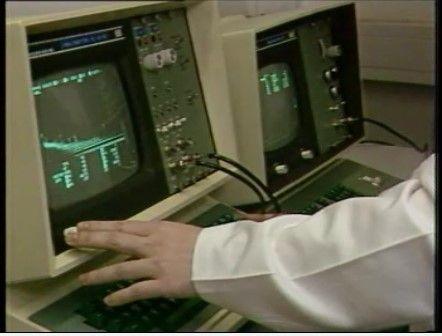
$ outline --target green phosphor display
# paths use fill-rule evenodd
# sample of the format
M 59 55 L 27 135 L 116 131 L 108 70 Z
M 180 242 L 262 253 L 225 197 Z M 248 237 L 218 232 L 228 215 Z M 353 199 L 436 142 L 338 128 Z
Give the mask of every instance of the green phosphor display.
M 271 95 L 279 92 L 283 89 L 290 87 L 289 70 L 285 69 L 278 72 L 266 73 L 260 76 L 260 81 L 264 87 L 267 95 Z
M 82 68 L 74 68 L 50 74 L 34 81 L 32 91 L 35 99 L 46 182 L 50 207 L 54 209 L 62 208 L 90 198 L 115 186 L 135 174 L 139 166 L 135 140 L 129 109 L 118 72 L 113 63 L 98 63 Z
M 260 93 L 260 97 L 265 151 L 267 152 L 279 149 L 287 145 L 297 137 L 299 132 L 299 116 L 297 94 L 295 90 L 294 79 L 289 65 L 285 63 L 272 63 L 259 69 Z

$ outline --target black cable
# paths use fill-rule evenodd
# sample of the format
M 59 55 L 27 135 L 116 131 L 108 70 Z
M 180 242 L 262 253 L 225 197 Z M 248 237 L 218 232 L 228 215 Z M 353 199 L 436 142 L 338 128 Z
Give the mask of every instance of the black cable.
M 411 146 L 416 150 L 419 152 L 423 153 L 427 152 L 428 147 L 426 143 L 423 148 L 419 148 L 412 140 L 396 131 L 389 126 L 383 123 L 373 119 L 365 117 L 361 119 L 365 122 L 373 124 L 391 133 L 410 145 Z
M 208 157 L 217 159 L 224 162 L 228 163 L 237 168 L 242 172 L 260 187 L 265 193 L 272 203 L 275 211 L 278 213 L 282 211 L 281 207 L 278 201 L 275 197 L 270 189 L 255 175 L 249 170 L 238 162 L 232 159 L 217 153 L 211 153 L 206 155 Z
M 388 142 L 377 140 L 362 140 L 364 141 L 360 141 L 360 143 L 370 143 L 384 145 L 390 146 L 394 146 L 394 144 Z
M 262 206 L 262 212 L 265 212 L 266 202 L 264 197 L 259 189 L 251 182 L 243 176 L 237 173 L 219 165 L 209 162 L 202 161 L 199 159 L 195 161 L 195 165 L 201 166 L 214 169 L 215 170 L 222 171 L 231 176 L 235 178 L 243 183 L 253 190 L 258 197 Z

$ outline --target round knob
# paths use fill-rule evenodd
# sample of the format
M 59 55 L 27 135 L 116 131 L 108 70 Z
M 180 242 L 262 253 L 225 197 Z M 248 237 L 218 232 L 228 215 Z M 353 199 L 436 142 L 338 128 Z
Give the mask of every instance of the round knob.
M 337 78 L 338 71 L 337 67 L 334 67 L 328 70 L 324 71 L 323 76 L 325 81 L 327 82 L 331 82 L 336 80 Z
M 178 147 L 183 148 L 188 147 L 186 146 L 191 146 L 195 143 L 191 140 L 187 140 L 182 139 L 178 140 L 176 144 L 177 144 Z
M 175 147 L 171 146 L 166 146 L 164 149 L 165 152 L 169 154 L 171 154 L 177 152 L 177 149 Z
M 181 157 L 181 160 L 185 162 L 189 162 L 193 160 L 193 156 L 191 155 L 185 155 Z
M 289 168 L 287 164 L 278 164 L 274 166 L 274 170 L 276 174 L 280 175 L 284 175 L 288 173 L 289 172 Z
M 340 45 L 332 45 L 327 48 L 325 53 L 327 57 L 338 57 L 342 55 L 342 49 Z
M 314 158 L 314 154 L 312 150 L 302 150 L 301 153 L 301 157 L 304 159 L 312 159 Z
M 146 55 L 143 59 L 143 65 L 146 69 L 151 70 L 156 70 L 162 68 L 164 64 L 162 54 L 160 53 L 154 53 L 152 54 Z
M 181 139 L 179 140 L 178 140 L 176 144 L 177 144 L 177 146 L 181 148 L 185 147 L 187 143 L 186 142 L 186 141 Z
M 382 183 L 383 182 L 381 177 L 377 176 L 373 178 L 372 183 L 375 186 L 380 186 Z
M 331 95 L 333 99 L 336 99 L 340 97 L 340 91 L 338 87 L 336 86 L 331 86 L 329 90 L 330 91 L 330 95 Z
M 176 162 L 172 162 L 168 164 L 168 168 L 170 169 L 174 169 L 177 168 L 178 164 Z
M 177 52 L 172 48 L 168 48 L 170 49 L 165 49 L 160 51 L 161 55 L 162 55 L 163 61 L 165 65 L 170 65 L 176 63 L 177 59 Z

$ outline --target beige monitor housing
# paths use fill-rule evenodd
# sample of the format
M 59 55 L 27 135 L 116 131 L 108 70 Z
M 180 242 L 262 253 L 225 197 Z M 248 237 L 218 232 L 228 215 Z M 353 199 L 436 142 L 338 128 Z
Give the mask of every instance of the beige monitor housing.
M 221 22 L 221 28 L 223 36 L 223 45 L 228 77 L 228 81 L 234 119 L 239 161 L 265 183 L 267 183 L 264 152 L 263 126 L 261 117 L 262 109 L 260 102 L 260 95 L 258 65 L 256 45 L 257 35 L 259 33 L 286 23 L 328 10 L 351 4 L 353 2 L 341 2 L 337 4 L 330 4 L 252 17 L 237 15 L 224 17 Z M 236 181 L 231 181 L 216 193 L 218 198 L 233 205 L 256 203 L 258 198 Z M 316 168 L 277 191 L 275 195 L 279 195 L 310 176 L 332 161 L 337 156 L 334 156 Z
M 196 57 L 205 100 L 215 143 L 219 152 L 236 158 L 236 149 L 224 62 L 221 47 L 216 3 L 209 1 L 152 1 L 150 2 L 117 2 L 113 5 L 102 6 L 50 16 L 19 18 L 8 21 L 6 25 L 6 73 L 7 87 L 6 134 L 7 240 L 7 283 L 14 283 L 56 277 L 93 258 L 96 254 L 74 250 L 69 250 L 56 255 L 52 246 L 46 190 L 36 117 L 36 110 L 31 89 L 32 84 L 27 42 L 27 34 L 92 24 L 186 6 L 188 23 Z M 131 219 L 147 220 L 165 217 L 179 210 L 212 191 L 226 182 L 229 178 L 223 173 L 215 173 L 155 205 L 140 212 Z

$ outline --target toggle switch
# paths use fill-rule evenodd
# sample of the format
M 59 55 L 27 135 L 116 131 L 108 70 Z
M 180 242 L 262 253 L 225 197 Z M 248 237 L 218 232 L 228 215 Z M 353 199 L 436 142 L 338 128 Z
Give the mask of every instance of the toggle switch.
M 280 175 L 284 175 L 288 174 L 289 170 L 289 166 L 286 164 L 277 164 L 274 166 L 274 170 L 276 174 Z
M 177 52 L 172 48 L 168 48 L 170 49 L 165 49 L 160 51 L 163 61 L 164 65 L 170 65 L 176 63 L 177 59 Z
M 164 65 L 163 58 L 161 54 L 162 53 L 153 53 L 146 55 L 143 59 L 143 65 L 146 69 L 151 70 L 156 70 L 161 69 Z
M 324 80 L 329 83 L 330 83 L 337 80 L 338 78 L 338 71 L 337 67 L 334 67 L 330 69 L 324 71 L 323 76 Z

